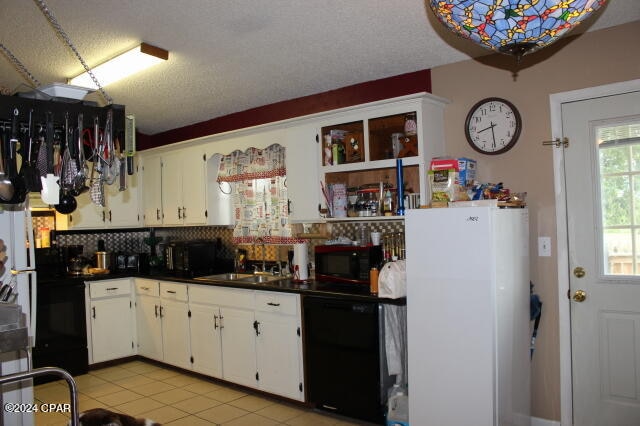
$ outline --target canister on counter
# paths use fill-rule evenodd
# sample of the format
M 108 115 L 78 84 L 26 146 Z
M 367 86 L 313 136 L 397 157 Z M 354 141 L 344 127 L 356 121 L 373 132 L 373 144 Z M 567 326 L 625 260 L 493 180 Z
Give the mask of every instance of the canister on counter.
M 370 283 L 370 292 L 373 296 L 378 294 L 378 283 L 379 273 L 378 268 L 374 267 L 370 269 L 369 277 Z

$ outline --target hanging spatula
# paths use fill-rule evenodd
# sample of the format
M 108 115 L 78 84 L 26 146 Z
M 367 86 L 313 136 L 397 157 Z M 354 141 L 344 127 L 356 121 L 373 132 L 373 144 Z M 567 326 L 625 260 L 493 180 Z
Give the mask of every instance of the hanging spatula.
M 59 177 L 53 174 L 54 138 L 54 126 L 52 114 L 51 112 L 46 112 L 46 128 L 45 145 L 47 157 L 47 174 L 45 177 L 41 177 L 42 185 L 41 198 L 46 204 L 55 205 L 59 204 L 59 196 L 60 190 L 59 181 Z

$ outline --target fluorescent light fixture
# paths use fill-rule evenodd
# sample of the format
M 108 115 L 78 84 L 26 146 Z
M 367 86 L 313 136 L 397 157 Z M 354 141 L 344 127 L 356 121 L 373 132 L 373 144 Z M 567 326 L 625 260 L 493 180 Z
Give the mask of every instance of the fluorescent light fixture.
M 106 86 L 150 67 L 168 59 L 168 51 L 157 47 L 142 43 L 142 44 L 93 68 L 92 71 L 98 81 L 102 86 Z M 98 88 L 87 72 L 68 80 L 68 83 L 73 85 L 96 89 Z

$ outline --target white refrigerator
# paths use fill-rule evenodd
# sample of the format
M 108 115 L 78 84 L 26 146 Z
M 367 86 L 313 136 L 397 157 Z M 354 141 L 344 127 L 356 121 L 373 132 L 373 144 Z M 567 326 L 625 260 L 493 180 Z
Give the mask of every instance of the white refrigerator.
M 530 425 L 529 242 L 528 209 L 501 209 L 490 206 L 407 210 L 405 218 L 407 289 L 407 301 L 409 420 L 411 425 L 428 426 L 491 426 Z
M 12 302 L 20 305 L 26 317 L 29 339 L 29 347 L 20 350 L 0 353 L 0 376 L 28 371 L 32 368 L 30 350 L 35 343 L 36 276 L 31 215 L 27 208 L 21 205 L 19 210 L 13 211 L 7 210 L 18 206 L 0 206 L 0 238 L 0 280 L 3 284 L 11 286 L 12 290 L 6 302 Z M 32 378 L 22 381 L 3 384 L 1 391 L 0 398 L 3 408 L 5 403 L 33 403 L 33 391 Z M 21 426 L 34 425 L 33 413 L 13 413 L 3 409 L 0 424 Z

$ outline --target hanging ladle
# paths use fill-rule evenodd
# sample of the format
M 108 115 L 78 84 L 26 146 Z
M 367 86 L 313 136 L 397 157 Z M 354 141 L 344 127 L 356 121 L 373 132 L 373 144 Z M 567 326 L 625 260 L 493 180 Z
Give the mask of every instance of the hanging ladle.
M 12 199 L 15 191 L 14 187 L 11 181 L 5 172 L 4 140 L 5 136 L 4 132 L 4 128 L 2 128 L 2 133 L 0 139 L 0 199 L 4 201 L 8 201 Z

